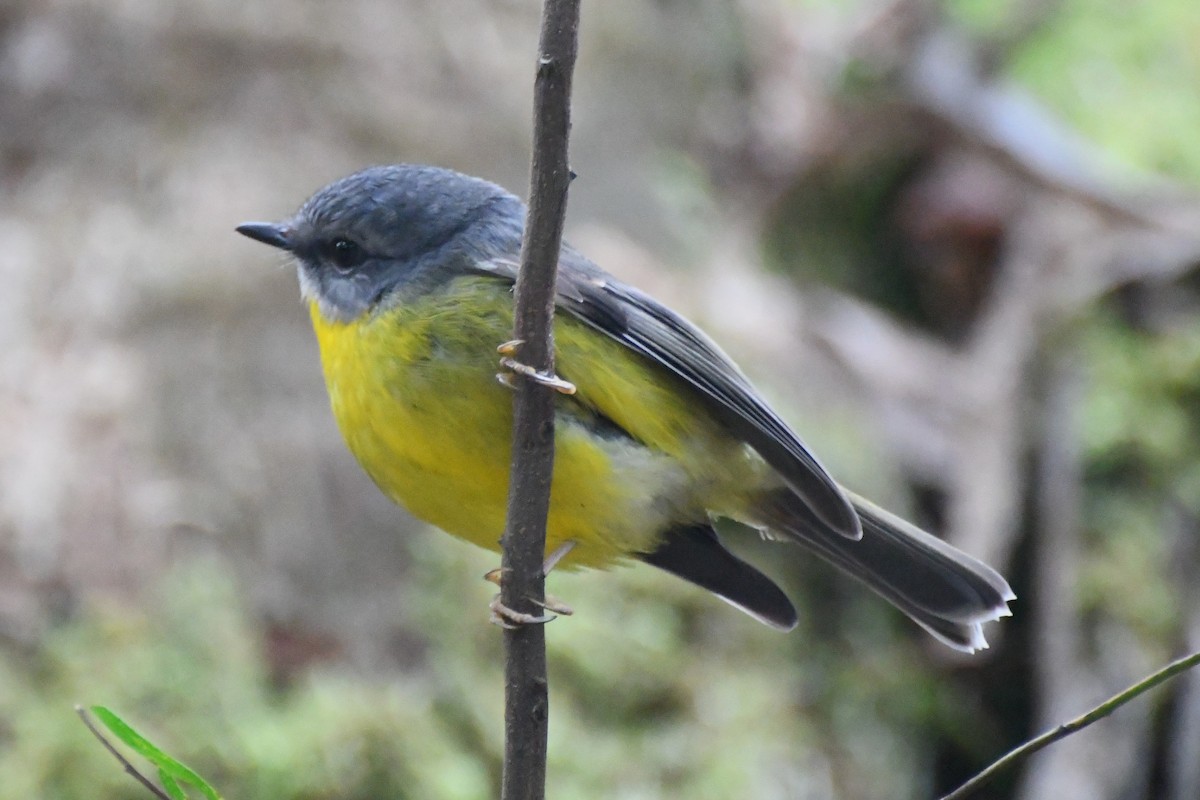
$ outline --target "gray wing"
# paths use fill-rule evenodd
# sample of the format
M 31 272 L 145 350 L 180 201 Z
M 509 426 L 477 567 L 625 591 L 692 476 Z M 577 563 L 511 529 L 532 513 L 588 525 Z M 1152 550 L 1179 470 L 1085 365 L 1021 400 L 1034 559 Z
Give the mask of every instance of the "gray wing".
M 700 329 L 647 295 L 613 278 L 577 252 L 564 247 L 559 267 L 556 304 L 562 310 L 670 371 L 697 390 L 697 397 L 732 434 L 749 444 L 773 467 L 819 519 L 844 536 L 857 540 L 862 534 L 861 522 L 846 495 L 800 439 L 760 396 L 737 366 Z M 517 265 L 506 259 L 494 259 L 478 266 L 481 271 L 515 280 Z

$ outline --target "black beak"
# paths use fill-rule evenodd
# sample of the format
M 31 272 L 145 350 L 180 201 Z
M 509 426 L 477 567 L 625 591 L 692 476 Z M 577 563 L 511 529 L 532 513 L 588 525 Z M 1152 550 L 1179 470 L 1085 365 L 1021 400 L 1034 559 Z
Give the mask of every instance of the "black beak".
M 272 223 L 251 222 L 238 225 L 236 231 L 250 238 L 268 245 L 287 251 L 291 251 L 291 244 L 290 237 L 293 231 L 287 225 Z

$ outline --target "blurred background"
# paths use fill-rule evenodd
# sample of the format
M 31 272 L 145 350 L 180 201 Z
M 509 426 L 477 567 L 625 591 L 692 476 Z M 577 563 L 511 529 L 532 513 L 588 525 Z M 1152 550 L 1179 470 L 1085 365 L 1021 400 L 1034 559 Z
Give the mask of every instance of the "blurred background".
M 1019 596 L 1012 619 L 988 627 L 992 649 L 968 658 L 940 646 L 876 598 L 809 556 L 730 531 L 734 545 L 788 585 L 801 611 L 800 629 L 784 637 L 651 568 L 551 577 L 550 588 L 578 611 L 549 627 L 552 706 L 549 793 L 554 798 L 926 798 L 948 790 L 1029 735 L 1074 716 L 1181 652 L 1200 647 L 1200 7 L 1190 0 L 943 0 L 611 0 L 586 2 L 576 83 L 568 237 L 604 267 L 685 312 L 722 342 L 841 479 L 1004 571 Z M 277 255 L 232 233 L 239 221 L 283 218 L 321 184 L 370 163 L 437 162 L 525 192 L 538 5 L 530 0 L 192 0 L 3 0 L 0 20 L 0 798 L 146 798 L 76 721 L 73 703 L 109 704 L 233 798 L 478 798 L 496 795 L 502 753 L 501 638 L 485 618 L 495 557 L 423 528 L 381 498 L 338 441 L 293 272 Z M 1200 798 L 1200 674 L 1181 678 L 1008 773 L 981 798 Z

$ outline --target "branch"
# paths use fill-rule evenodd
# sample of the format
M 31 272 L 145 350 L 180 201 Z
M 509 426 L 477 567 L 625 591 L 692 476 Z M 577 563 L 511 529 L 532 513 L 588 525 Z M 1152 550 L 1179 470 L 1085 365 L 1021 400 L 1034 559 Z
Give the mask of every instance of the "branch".
M 516 287 L 514 338 L 520 342 L 520 361 L 544 374 L 554 374 L 552 328 L 556 276 L 570 175 L 567 152 L 570 123 L 570 92 L 577 47 L 579 0 L 545 0 L 534 94 L 534 129 L 529 208 Z M 517 380 L 514 402 L 514 435 L 506 527 L 503 539 L 501 602 L 514 611 L 537 614 L 542 612 L 531 601 L 544 601 L 544 577 L 542 573 L 554 452 L 554 389 L 531 380 Z M 548 689 L 543 625 L 532 624 L 505 631 L 506 667 L 505 757 L 502 784 L 502 800 L 539 800 L 544 797 L 548 720 Z
M 167 794 L 144 775 L 127 759 L 123 756 L 101 731 L 96 727 L 87 711 L 81 705 L 76 705 L 74 709 L 84 724 L 92 734 L 121 765 L 126 773 L 136 780 L 159 800 L 173 800 Z
M 1173 662 L 1109 699 L 1085 714 L 1044 733 L 1012 750 L 949 794 L 943 796 L 940 800 L 962 800 L 1014 763 L 1061 739 L 1074 733 L 1111 714 L 1117 709 L 1145 692 L 1200 663 L 1200 651 Z

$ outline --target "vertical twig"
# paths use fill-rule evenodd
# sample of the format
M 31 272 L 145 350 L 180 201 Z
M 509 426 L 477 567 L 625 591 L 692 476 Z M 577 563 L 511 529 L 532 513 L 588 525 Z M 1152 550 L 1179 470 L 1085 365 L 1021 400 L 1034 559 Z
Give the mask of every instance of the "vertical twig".
M 514 338 L 523 342 L 518 353 L 522 362 L 544 373 L 554 373 L 552 325 L 557 267 L 570 175 L 568 159 L 569 107 L 571 83 L 577 48 L 579 0 L 544 0 L 534 96 L 534 130 L 529 206 L 516 289 Z M 529 613 L 542 612 L 530 600 L 544 600 L 543 563 L 554 451 L 554 389 L 528 380 L 518 381 L 514 401 L 514 440 L 506 527 L 503 541 L 501 602 L 512 609 Z M 548 722 L 548 694 L 544 631 L 541 625 L 528 625 L 505 631 L 506 667 L 505 753 L 502 800 L 539 800 L 544 797 Z

